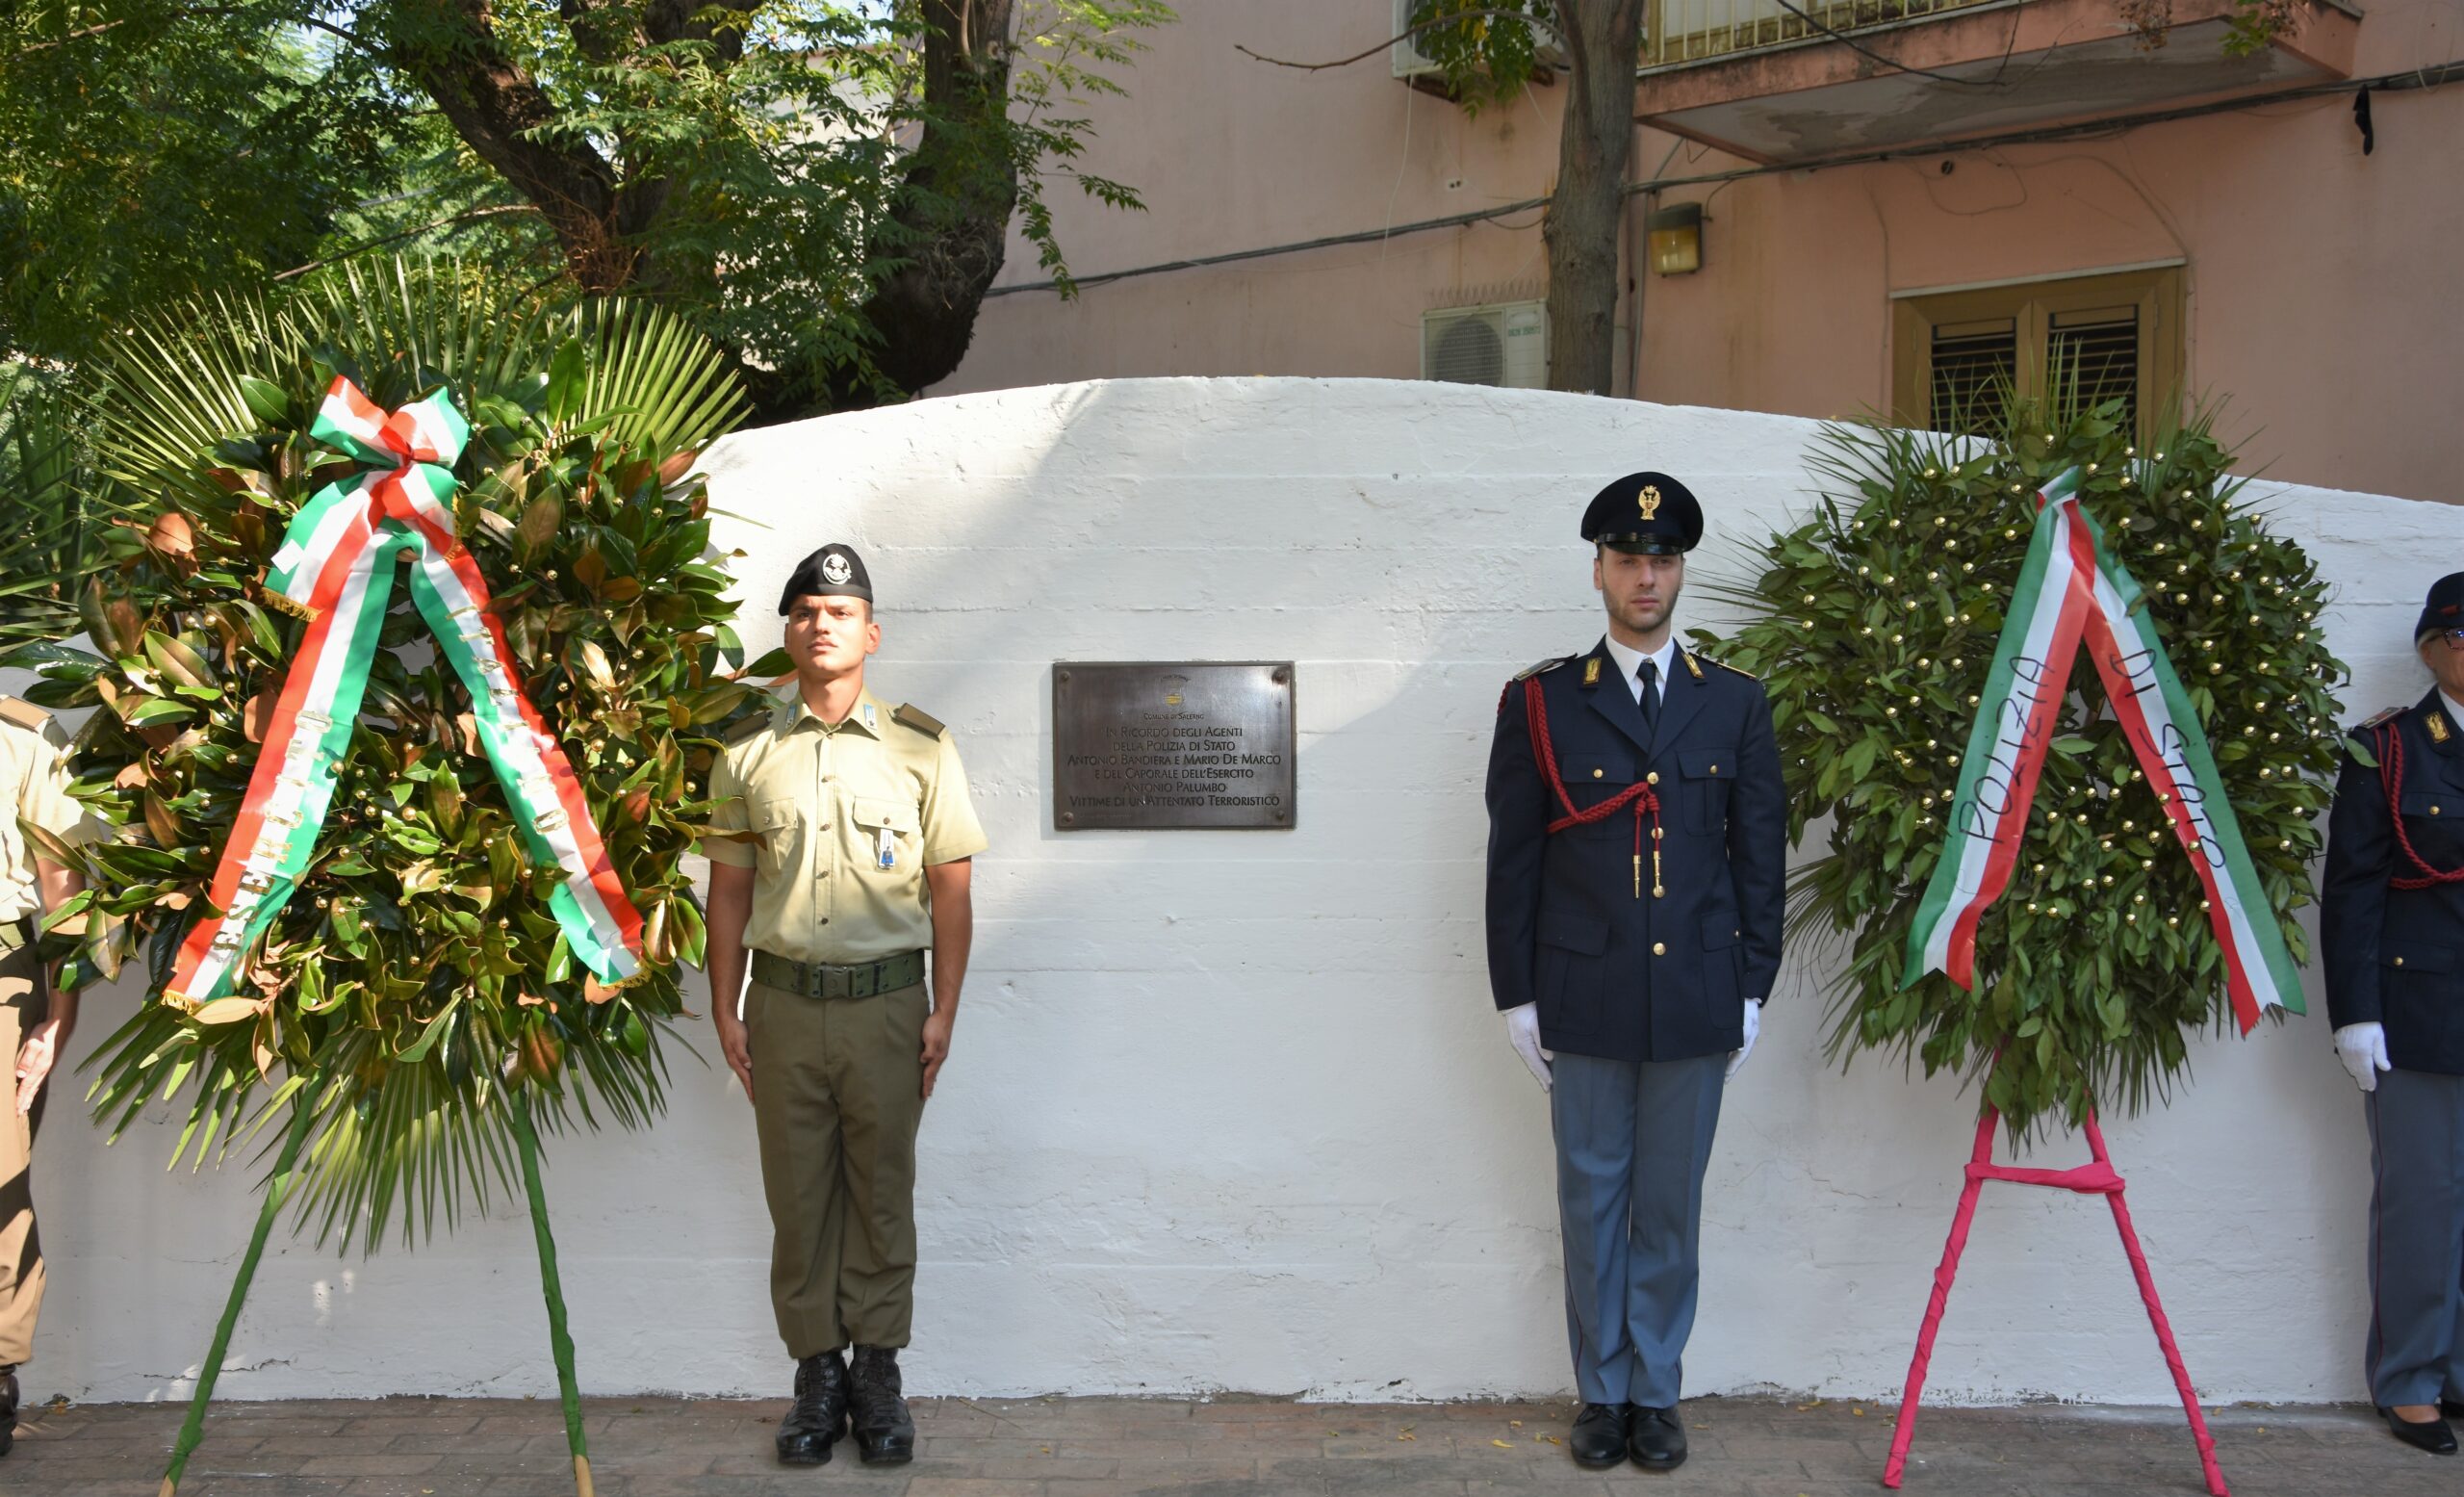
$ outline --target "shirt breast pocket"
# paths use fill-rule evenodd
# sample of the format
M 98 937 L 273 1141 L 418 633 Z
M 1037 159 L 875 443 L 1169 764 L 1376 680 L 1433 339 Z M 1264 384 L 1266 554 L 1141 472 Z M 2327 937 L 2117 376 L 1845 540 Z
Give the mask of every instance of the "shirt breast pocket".
M 748 826 L 758 849 L 757 869 L 764 877 L 776 877 L 794 869 L 800 857 L 805 830 L 796 801 L 786 797 L 755 798 L 748 804 Z
M 861 795 L 852 798 L 851 820 L 864 836 L 867 852 L 865 865 L 876 873 L 911 871 L 920 854 L 920 809 L 915 803 L 893 797 Z

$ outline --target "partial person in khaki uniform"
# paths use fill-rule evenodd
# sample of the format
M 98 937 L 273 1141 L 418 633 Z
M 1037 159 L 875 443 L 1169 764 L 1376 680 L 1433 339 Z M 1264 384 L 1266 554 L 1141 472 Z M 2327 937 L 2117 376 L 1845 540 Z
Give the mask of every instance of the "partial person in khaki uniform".
M 0 1054 L 13 1063 L 0 1070 L 0 1457 L 12 1450 L 19 1397 L 16 1368 L 30 1359 L 45 1278 L 31 1197 L 30 1154 L 41 1118 L 46 1081 L 64 1052 L 78 1014 L 74 992 L 52 993 L 36 952 L 36 929 L 44 909 L 57 909 L 84 888 L 80 873 L 39 854 L 24 828 L 38 828 L 72 846 L 90 839 L 93 826 L 68 793 L 65 769 L 46 731 L 53 731 L 47 714 L 15 699 L 0 698 Z
M 864 663 L 881 644 L 866 571 L 851 548 L 832 544 L 808 556 L 787 581 L 780 604 L 796 691 L 731 735 L 714 772 L 707 959 L 720 1045 L 754 1104 L 765 1192 L 774 1226 L 772 1294 L 780 1333 L 798 1364 L 794 1404 L 775 1437 L 781 1462 L 818 1466 L 851 1425 L 866 1464 L 911 1460 L 914 1430 L 903 1398 L 895 1354 L 909 1342 L 917 1248 L 912 1207 L 916 1129 L 949 1046 L 972 934 L 969 859 L 986 846 L 955 745 L 941 724 L 911 706 L 887 707 L 864 688 Z

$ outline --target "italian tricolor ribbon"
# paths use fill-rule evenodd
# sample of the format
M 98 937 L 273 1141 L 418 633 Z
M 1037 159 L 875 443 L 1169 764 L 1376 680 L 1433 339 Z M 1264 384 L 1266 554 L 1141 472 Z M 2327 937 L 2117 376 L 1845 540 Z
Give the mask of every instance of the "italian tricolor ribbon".
M 166 998 L 196 1008 L 230 992 L 252 942 L 278 914 L 307 868 L 333 793 L 336 764 L 346 756 L 389 605 L 396 555 L 411 555 L 411 597 L 473 699 L 477 736 L 503 789 L 531 856 L 567 871 L 549 903 L 577 959 L 603 983 L 613 985 L 639 972 L 641 923 L 602 843 L 572 765 L 524 692 L 483 578 L 458 538 L 449 501 L 458 485 L 450 471 L 468 436 L 468 424 L 443 391 L 389 415 L 346 378 L 336 377 L 312 426 L 312 435 L 374 469 L 319 490 L 294 517 L 265 580 L 266 601 L 309 620 L 296 658 L 283 682 L 244 802 L 209 890 L 212 911 L 187 933 Z
M 1975 928 L 1985 910 L 2005 890 L 2016 865 L 2033 798 L 2083 636 L 2116 715 L 2171 829 L 2205 887 L 2207 914 L 2226 963 L 2229 994 L 2242 1033 L 2248 1033 L 2268 1006 L 2304 1012 L 2297 974 L 2247 852 L 2194 710 L 2145 612 L 2141 588 L 2106 547 L 2102 530 L 2080 502 L 2081 470 L 2072 468 L 2045 485 L 2028 551 L 1964 755 L 1943 852 L 1923 893 L 1910 935 L 1904 987 L 1938 969 L 1964 988 L 1973 988 Z

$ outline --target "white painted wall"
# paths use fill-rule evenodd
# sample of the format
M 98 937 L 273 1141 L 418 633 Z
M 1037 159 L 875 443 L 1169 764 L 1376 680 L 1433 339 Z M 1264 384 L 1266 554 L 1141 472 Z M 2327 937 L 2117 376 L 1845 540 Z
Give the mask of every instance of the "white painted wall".
M 741 435 L 711 454 L 716 503 L 737 514 L 751 645 L 776 642 L 769 604 L 793 558 L 834 537 L 864 552 L 886 621 L 876 689 L 945 717 L 960 737 L 993 845 L 978 865 L 980 936 L 954 1057 L 923 1128 L 920 1305 L 910 1385 L 933 1393 L 1251 1391 L 1335 1399 L 1568 1391 L 1546 1111 L 1492 1013 L 1481 968 L 1481 775 L 1499 687 L 1512 669 L 1599 634 L 1577 517 L 1599 482 L 1644 465 L 1681 475 L 1712 509 L 1699 578 L 1803 503 L 1807 421 L 1572 397 L 1385 381 L 1151 380 L 973 394 Z M 1817 973 L 1793 961 L 1726 1109 L 1707 1196 L 1704 1290 L 1688 1389 L 1877 1394 L 1897 1388 L 1961 1178 L 1974 1097 L 1868 1060 L 1842 1075 L 1820 1059 Z M 2108 1128 L 2189 1365 L 2208 1399 L 2358 1399 L 2366 1145 L 2359 1104 L 2317 1017 L 2202 1045 L 2171 1109 Z M 765 1305 L 766 1233 L 749 1112 L 725 1072 L 680 1052 L 673 1111 L 653 1132 L 555 1140 L 549 1181 L 587 1387 L 781 1394 L 789 1376 Z M 55 1284 L 28 1392 L 135 1400 L 185 1394 L 252 1218 L 251 1170 L 164 1176 L 172 1130 L 149 1123 L 109 1152 L 73 1107 L 59 1109 L 40 1145 L 37 1192 Z M 277 1239 L 221 1384 L 229 1397 L 553 1391 L 527 1224 L 507 1206 L 424 1250 L 345 1260 Z M 1074 833 L 1049 831 L 1049 665 L 1059 658 L 1296 658 L 1300 823 L 1290 833 Z M 2101 1202 L 1997 1185 L 1987 1196 L 1933 1368 L 1938 1397 L 2166 1402 L 2172 1395 Z M 2338 588 L 2327 627 L 2355 672 L 2349 717 L 2424 689 L 2403 640 L 2427 581 L 2457 564 L 2464 512 L 2399 500 L 2297 488 L 2275 503 Z M 81 1052 L 121 1020 L 135 994 L 91 995 Z

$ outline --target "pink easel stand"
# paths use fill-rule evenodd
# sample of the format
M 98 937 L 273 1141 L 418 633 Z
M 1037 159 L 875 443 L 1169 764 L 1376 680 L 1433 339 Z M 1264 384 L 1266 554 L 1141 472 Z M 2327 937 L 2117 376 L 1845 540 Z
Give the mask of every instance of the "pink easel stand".
M 1992 1137 L 2000 1120 L 1998 1110 L 1988 1104 L 1979 1121 L 1965 1181 L 1925 1311 L 1898 1413 L 1883 1485 L 1896 1490 L 1901 1484 L 1932 1350 L 1969 1230 L 1983 1182 L 1989 1179 L 2105 1196 L 2161 1349 L 2177 1388 L 2199 1453 L 2207 1489 L 2212 1497 L 2230 1497 L 2214 1452 L 2214 1445 L 2124 1201 L 2124 1181 L 2114 1172 L 2097 1119 L 2092 1109 L 2083 1123 L 2092 1156 L 2090 1164 L 2066 1170 L 2045 1170 L 1995 1165 L 1991 1160 Z

